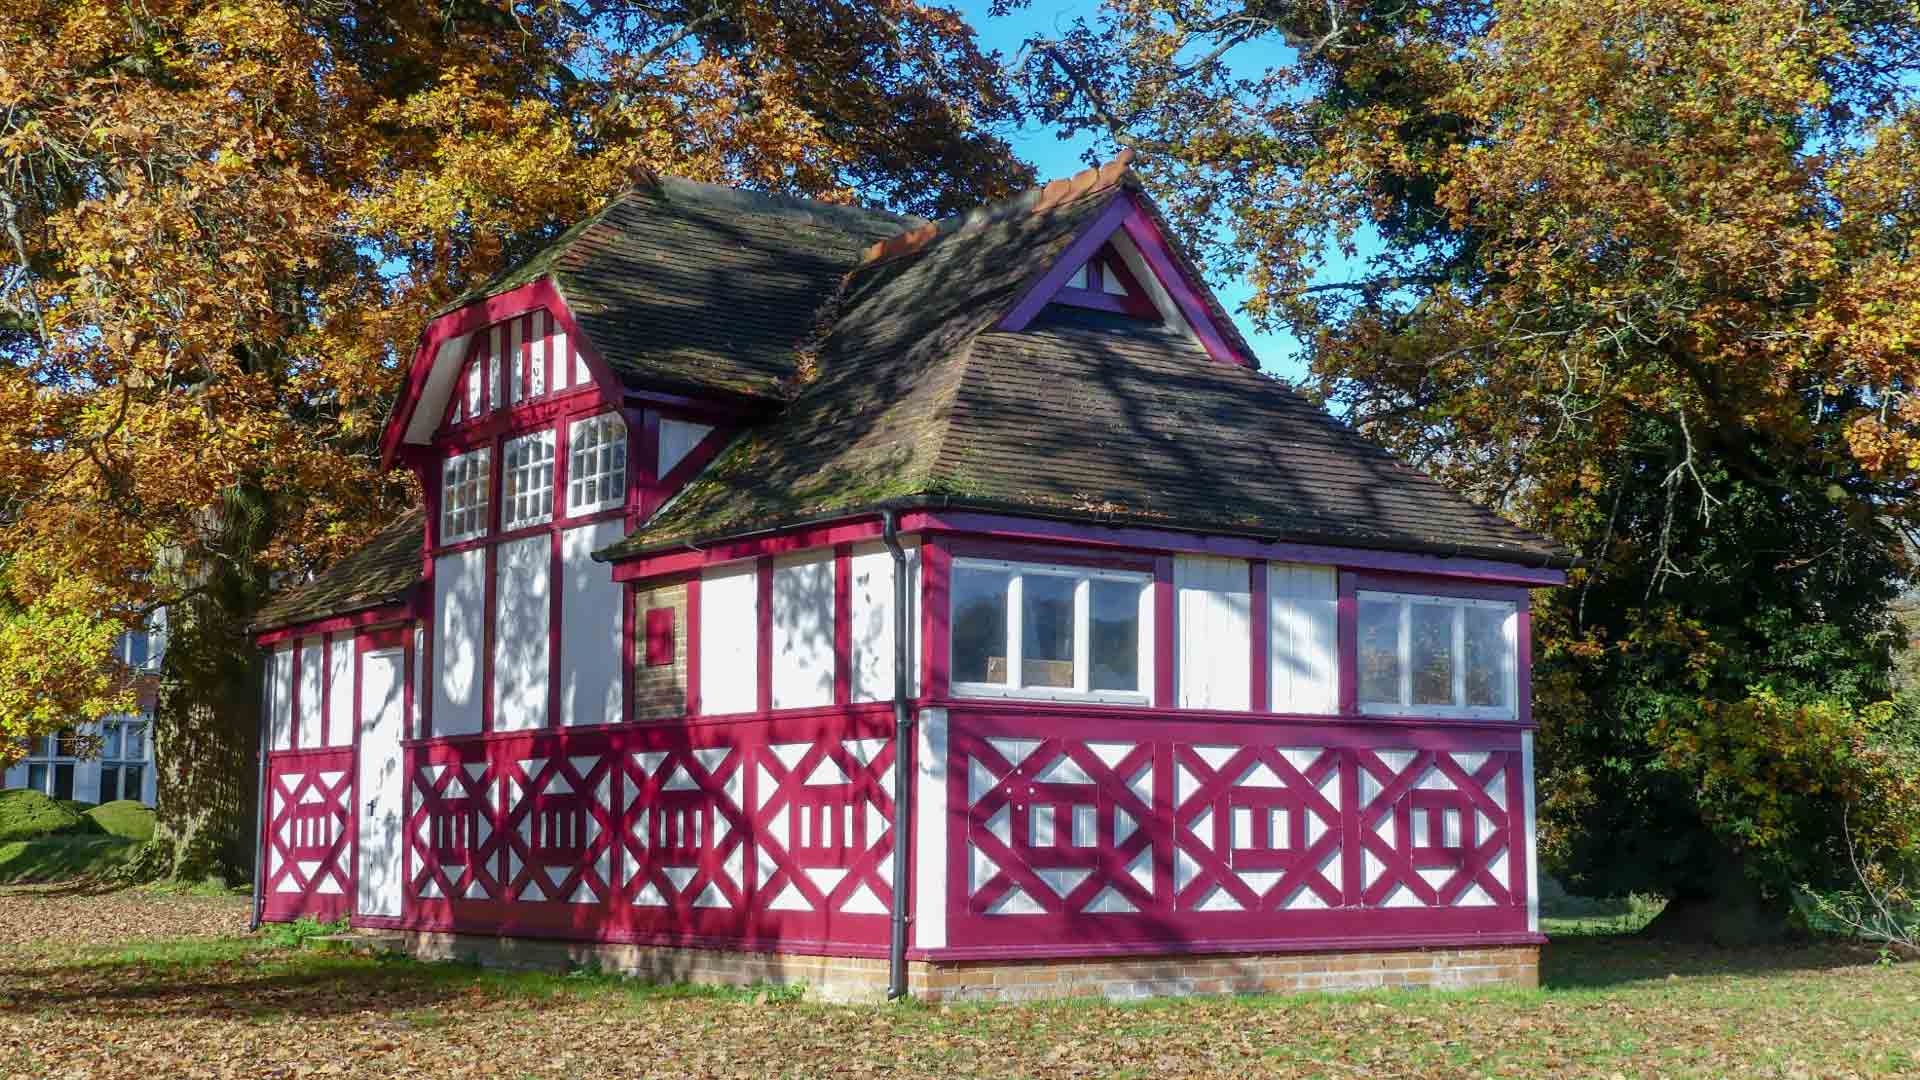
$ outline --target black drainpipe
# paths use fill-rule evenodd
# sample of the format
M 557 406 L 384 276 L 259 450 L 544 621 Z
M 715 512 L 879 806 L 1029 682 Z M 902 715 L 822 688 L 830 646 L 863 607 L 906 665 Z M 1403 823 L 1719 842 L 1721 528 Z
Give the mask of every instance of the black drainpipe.
M 898 540 L 897 511 L 888 509 L 882 511 L 883 539 L 893 559 L 894 609 L 894 689 L 893 700 L 895 744 L 892 829 L 894 841 L 888 1001 L 907 997 L 906 951 L 912 793 L 909 764 L 913 733 L 909 705 L 910 652 L 909 643 L 909 590 L 906 555 Z
M 267 808 L 265 803 L 267 758 L 269 733 L 268 729 L 271 698 L 272 654 L 269 650 L 261 670 L 261 689 L 258 715 L 256 748 L 257 758 L 257 771 L 255 833 L 250 931 L 257 931 L 261 922 L 263 895 L 263 864 L 264 834 L 267 817 Z

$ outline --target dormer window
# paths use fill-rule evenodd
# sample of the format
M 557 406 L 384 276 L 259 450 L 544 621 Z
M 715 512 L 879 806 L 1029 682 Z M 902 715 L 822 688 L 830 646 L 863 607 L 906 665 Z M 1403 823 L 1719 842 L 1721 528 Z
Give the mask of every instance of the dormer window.
M 1067 278 L 1053 298 L 1054 303 L 1115 312 L 1143 319 L 1158 320 L 1158 310 L 1113 247 L 1109 244 L 1080 266 Z

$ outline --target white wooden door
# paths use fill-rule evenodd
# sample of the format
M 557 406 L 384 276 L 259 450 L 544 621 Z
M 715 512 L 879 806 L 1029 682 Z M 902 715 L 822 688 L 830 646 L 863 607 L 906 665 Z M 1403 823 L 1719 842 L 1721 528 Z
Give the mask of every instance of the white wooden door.
M 401 915 L 404 777 L 401 745 L 404 707 L 403 686 L 403 652 L 399 648 L 366 652 L 361 659 L 361 726 L 357 756 L 358 778 L 358 821 L 357 912 L 362 915 L 394 917 Z

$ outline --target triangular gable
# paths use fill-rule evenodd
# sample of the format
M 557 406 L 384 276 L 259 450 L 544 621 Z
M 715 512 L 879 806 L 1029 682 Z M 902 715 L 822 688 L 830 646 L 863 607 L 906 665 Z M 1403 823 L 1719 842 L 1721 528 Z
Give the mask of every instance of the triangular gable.
M 444 427 L 449 428 L 481 419 L 501 410 L 553 398 L 594 384 L 589 365 L 573 337 L 548 308 L 541 308 L 494 323 L 469 336 L 467 356 L 445 409 Z
M 391 465 L 404 445 L 425 446 L 454 414 L 456 387 L 461 391 L 460 416 L 469 415 L 467 380 L 475 358 L 505 357 L 513 351 L 513 327 L 520 326 L 523 381 L 531 378 L 525 362 L 528 329 L 537 312 L 542 321 L 542 340 L 566 343 L 564 349 L 576 358 L 565 382 L 569 390 L 589 381 L 611 400 L 620 400 L 621 386 L 580 329 L 563 296 L 546 277 L 511 290 L 478 300 L 434 318 L 427 326 L 381 440 L 383 465 Z M 485 387 L 506 385 L 476 377 L 474 407 L 492 403 Z M 501 339 L 497 353 L 494 346 L 495 331 Z M 522 381 L 522 392 L 531 383 Z
M 1204 282 L 1194 275 L 1137 193 L 1123 189 L 996 325 L 1000 331 L 1015 332 L 1025 329 L 1050 301 L 1098 307 L 1114 306 L 1094 298 L 1103 293 L 1107 268 L 1112 267 L 1123 288 L 1138 290 L 1166 324 L 1190 334 L 1214 361 L 1257 368 L 1257 360 L 1236 343 L 1239 336 L 1223 323 L 1221 308 Z M 1100 266 L 1101 294 L 1084 287 L 1097 281 L 1087 270 L 1090 261 Z
M 1113 243 L 1108 243 L 1072 273 L 1050 299 L 1051 303 L 1109 311 L 1143 319 L 1161 320 L 1164 316 Z

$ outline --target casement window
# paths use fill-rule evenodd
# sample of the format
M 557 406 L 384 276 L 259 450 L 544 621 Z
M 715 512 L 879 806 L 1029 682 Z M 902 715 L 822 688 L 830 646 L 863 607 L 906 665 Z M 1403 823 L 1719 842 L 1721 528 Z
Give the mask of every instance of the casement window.
M 1151 573 L 956 558 L 951 579 L 951 679 L 955 694 L 1145 704 L 1149 702 L 1152 674 Z
M 1358 593 L 1358 699 L 1362 712 L 1443 717 L 1510 719 L 1516 717 L 1517 609 L 1513 602 L 1363 591 Z
M 128 719 L 119 721 L 108 720 L 102 724 L 102 763 L 98 801 L 102 803 L 122 799 L 143 800 L 145 772 L 150 756 L 148 741 L 148 725 L 144 719 Z
M 551 429 L 507 440 L 503 447 L 503 531 L 548 522 L 552 517 L 554 497 L 555 434 Z
M 626 491 L 627 429 L 619 414 L 609 413 L 572 423 L 569 431 L 568 494 L 568 512 L 575 515 L 624 506 Z
M 487 531 L 490 511 L 490 449 L 483 447 L 467 453 L 450 456 L 443 466 L 441 544 L 452 543 L 482 535 Z

